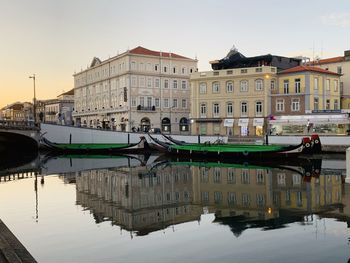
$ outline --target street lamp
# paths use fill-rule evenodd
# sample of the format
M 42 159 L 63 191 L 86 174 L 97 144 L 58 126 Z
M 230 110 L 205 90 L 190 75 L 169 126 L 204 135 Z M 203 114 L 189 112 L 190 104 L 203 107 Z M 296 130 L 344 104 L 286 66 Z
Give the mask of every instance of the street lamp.
M 35 83 L 35 79 L 36 77 L 34 73 L 32 76 L 30 76 L 28 77 L 33 79 L 34 91 L 33 107 L 34 123 L 35 126 L 36 122 L 36 94 Z

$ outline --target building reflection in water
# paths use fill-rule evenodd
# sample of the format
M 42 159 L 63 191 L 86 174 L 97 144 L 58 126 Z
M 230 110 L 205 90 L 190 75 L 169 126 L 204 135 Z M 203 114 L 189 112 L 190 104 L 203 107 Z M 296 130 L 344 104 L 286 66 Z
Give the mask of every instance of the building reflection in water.
M 247 228 L 258 227 L 265 229 L 273 229 L 283 227 L 288 223 L 297 222 L 307 222 L 312 214 L 326 215 L 331 212 L 333 216 L 343 209 L 342 200 L 343 187 L 341 174 L 320 174 L 321 164 L 320 160 L 313 160 L 311 166 L 303 167 L 283 166 L 279 165 L 274 168 L 265 166 L 238 164 L 167 162 L 151 166 L 113 168 L 83 171 L 72 173 L 63 177 L 67 182 L 76 183 L 77 197 L 77 204 L 92 212 L 97 223 L 105 221 L 110 221 L 133 234 L 146 235 L 151 232 L 164 229 L 180 223 L 199 220 L 204 212 L 215 213 L 215 223 L 228 225 L 237 237 Z M 348 221 L 348 217 L 343 215 L 343 220 Z

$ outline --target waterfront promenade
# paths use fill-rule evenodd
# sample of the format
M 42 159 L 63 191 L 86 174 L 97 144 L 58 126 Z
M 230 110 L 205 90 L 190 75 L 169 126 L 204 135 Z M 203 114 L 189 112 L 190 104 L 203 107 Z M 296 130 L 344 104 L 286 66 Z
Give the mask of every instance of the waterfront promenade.
M 21 243 L 0 219 L 0 262 L 3 263 L 33 263 L 37 262 L 33 257 Z

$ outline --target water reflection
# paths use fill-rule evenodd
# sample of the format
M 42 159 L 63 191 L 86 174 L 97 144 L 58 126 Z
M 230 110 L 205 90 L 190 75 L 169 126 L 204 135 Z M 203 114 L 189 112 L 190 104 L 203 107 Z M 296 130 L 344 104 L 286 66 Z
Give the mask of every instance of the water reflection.
M 348 198 L 345 193 L 342 174 L 344 169 L 326 169 L 330 160 L 314 159 L 300 159 L 287 162 L 250 162 L 224 163 L 217 161 L 185 160 L 178 159 L 170 160 L 161 156 L 38 156 L 27 164 L 1 170 L 0 182 L 23 178 L 23 173 L 35 177 L 35 190 L 37 194 L 38 174 L 43 185 L 45 175 L 58 174 L 65 183 L 76 184 L 76 204 L 92 213 L 96 223 L 108 221 L 130 232 L 131 238 L 134 234 L 141 236 L 186 222 L 195 221 L 200 222 L 202 213 L 215 213 L 214 223 L 228 226 L 234 235 L 238 237 L 247 228 L 259 228 L 266 230 L 281 228 L 292 222 L 301 222 L 305 224 L 313 220 L 313 215 L 317 214 L 321 217 L 334 217 L 349 223 L 349 213 L 344 212 L 344 204 Z

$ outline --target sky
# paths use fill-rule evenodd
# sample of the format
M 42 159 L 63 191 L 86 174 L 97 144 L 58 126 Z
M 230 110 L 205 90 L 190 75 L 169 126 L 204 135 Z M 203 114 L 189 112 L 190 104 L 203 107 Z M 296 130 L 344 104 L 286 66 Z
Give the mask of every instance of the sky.
M 295 0 L 291 1 L 271 0 L 247 0 L 243 1 L 229 0 L 156 0 L 140 1 L 132 0 L 125 1 L 113 0 L 0 0 L 0 108 L 15 101 L 31 101 L 33 97 L 33 80 L 28 76 L 36 73 L 36 89 L 37 99 L 49 99 L 73 88 L 73 74 L 87 68 L 95 56 L 103 60 L 138 46 L 142 46 L 149 49 L 176 53 L 199 60 L 198 67 L 200 71 L 210 70 L 209 61 L 223 58 L 233 45 L 245 56 L 269 54 L 285 56 L 330 57 L 343 55 L 344 50 L 350 50 L 350 0 Z

